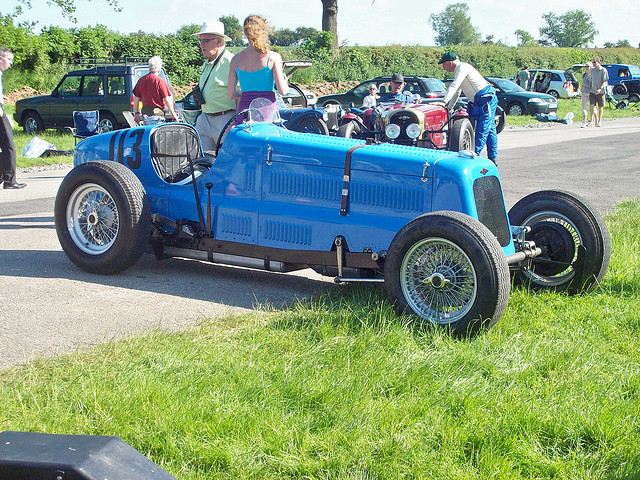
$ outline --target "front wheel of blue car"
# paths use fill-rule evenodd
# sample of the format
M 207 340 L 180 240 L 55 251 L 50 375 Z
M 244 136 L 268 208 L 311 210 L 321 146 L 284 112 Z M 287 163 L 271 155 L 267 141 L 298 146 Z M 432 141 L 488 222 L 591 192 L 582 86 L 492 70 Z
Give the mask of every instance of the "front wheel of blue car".
M 64 251 L 71 261 L 80 268 L 91 273 L 114 274 L 129 268 L 138 260 L 146 248 L 151 228 L 151 221 L 149 205 L 144 189 L 133 172 L 121 164 L 110 161 L 93 161 L 76 166 L 63 180 L 56 197 L 54 212 L 57 236 Z
M 510 290 L 509 270 L 502 250 L 496 239 L 487 228 L 475 219 L 461 213 L 443 211 L 421 216 L 410 222 L 398 232 L 389 249 L 385 265 L 385 287 L 396 311 L 415 315 L 426 322 L 446 328 L 456 335 L 473 335 L 483 328 L 488 328 L 497 322 L 506 308 Z

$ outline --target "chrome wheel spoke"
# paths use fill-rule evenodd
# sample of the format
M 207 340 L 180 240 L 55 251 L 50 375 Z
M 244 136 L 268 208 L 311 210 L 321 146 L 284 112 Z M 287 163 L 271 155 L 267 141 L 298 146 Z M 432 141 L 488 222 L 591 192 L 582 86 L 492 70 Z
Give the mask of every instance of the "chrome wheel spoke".
M 97 255 L 104 253 L 112 246 L 119 232 L 120 222 L 118 209 L 114 199 L 104 188 L 96 184 L 87 184 L 79 186 L 73 193 L 67 207 L 67 223 L 70 235 L 76 245 L 86 253 Z
M 472 263 L 465 253 L 455 244 L 445 239 L 435 238 L 422 240 L 409 249 L 404 258 L 401 267 L 401 285 L 404 295 L 412 309 L 419 315 L 438 323 L 448 323 L 453 322 L 465 315 L 473 305 L 477 294 L 477 285 L 476 276 Z

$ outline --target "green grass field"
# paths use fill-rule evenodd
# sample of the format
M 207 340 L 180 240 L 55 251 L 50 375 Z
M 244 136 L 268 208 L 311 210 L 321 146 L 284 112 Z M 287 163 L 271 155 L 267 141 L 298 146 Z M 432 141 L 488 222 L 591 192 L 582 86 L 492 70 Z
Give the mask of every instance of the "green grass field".
M 88 351 L 39 361 L 0 372 L 0 429 L 57 433 L 119 436 L 179 479 L 556 479 L 640 479 L 640 258 L 640 200 L 620 204 L 606 219 L 612 238 L 612 260 L 602 284 L 592 293 L 571 297 L 561 294 L 535 294 L 523 289 L 513 290 L 505 315 L 493 329 L 473 339 L 457 340 L 431 328 L 420 328 L 393 314 L 381 287 L 333 287 L 318 297 L 277 312 L 267 307 L 254 314 L 209 321 L 185 333 L 157 333 L 102 345 Z

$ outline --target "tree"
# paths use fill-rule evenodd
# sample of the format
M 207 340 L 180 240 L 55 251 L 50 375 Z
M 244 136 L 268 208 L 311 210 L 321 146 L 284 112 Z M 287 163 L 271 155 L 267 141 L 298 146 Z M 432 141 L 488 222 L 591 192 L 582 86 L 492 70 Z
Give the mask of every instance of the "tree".
M 219 19 L 224 25 L 225 30 L 224 31 L 227 36 L 231 38 L 231 42 L 227 42 L 229 46 L 243 46 L 243 28 L 240 24 L 238 18 L 232 15 L 227 16 L 221 16 Z
M 581 10 L 574 10 L 561 15 L 556 15 L 550 12 L 541 16 L 546 23 L 543 27 L 540 27 L 539 32 L 542 38 L 540 43 L 554 45 L 558 47 L 568 47 L 572 48 L 585 47 L 592 42 L 595 36 L 599 32 L 595 29 L 595 25 L 591 18 L 591 14 L 585 12 Z
M 338 0 L 321 0 L 323 5 L 322 24 L 322 30 L 333 34 L 331 45 L 331 49 L 337 50 L 339 45 L 338 40 L 338 27 L 337 23 L 338 7 Z
M 521 46 L 527 46 L 536 44 L 536 42 L 534 38 L 529 32 L 519 29 L 514 32 L 517 38 L 519 48 Z
M 272 44 L 279 46 L 300 46 L 319 32 L 316 29 L 311 27 L 297 27 L 295 31 L 287 28 L 283 29 L 278 29 L 271 33 L 269 37 Z
M 435 40 L 436 44 L 444 46 L 447 45 L 470 45 L 480 42 L 480 34 L 472 24 L 468 15 L 469 6 L 464 3 L 449 4 L 444 10 L 438 14 L 431 14 L 429 18 L 433 29 L 436 33 Z
M 77 23 L 77 18 L 75 17 L 76 7 L 76 0 L 47 0 L 47 4 L 57 5 L 61 10 L 63 16 L 75 23 Z M 22 6 L 26 6 L 27 8 L 31 8 L 30 0 L 17 0 L 18 4 L 15 11 L 19 13 L 22 11 Z M 122 9 L 119 5 L 117 0 L 103 0 L 116 11 L 121 11 Z M 85 0 L 90 1 L 92 0 Z

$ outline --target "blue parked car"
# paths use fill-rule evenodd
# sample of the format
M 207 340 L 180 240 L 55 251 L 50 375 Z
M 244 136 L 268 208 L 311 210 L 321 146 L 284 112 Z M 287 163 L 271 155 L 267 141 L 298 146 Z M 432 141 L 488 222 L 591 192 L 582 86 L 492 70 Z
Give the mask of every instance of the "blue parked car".
M 55 202 L 55 228 L 64 252 L 80 269 L 99 274 L 116 274 L 132 266 L 149 246 L 158 259 L 174 256 L 281 272 L 310 268 L 339 282 L 383 283 L 397 312 L 412 314 L 417 321 L 443 326 L 455 334 L 471 335 L 498 322 L 506 306 L 511 287 L 510 270 L 516 282 L 529 284 L 533 289 L 578 292 L 593 288 L 601 281 L 609 263 L 610 240 L 602 217 L 585 201 L 565 191 L 542 191 L 526 196 L 507 213 L 497 168 L 491 161 L 468 152 L 445 152 L 392 144 L 368 144 L 361 140 L 297 133 L 269 123 L 247 123 L 231 127 L 215 158 L 203 157 L 198 134 L 192 126 L 178 123 L 156 124 L 102 134 L 80 141 L 74 152 L 74 167 L 61 184 Z

